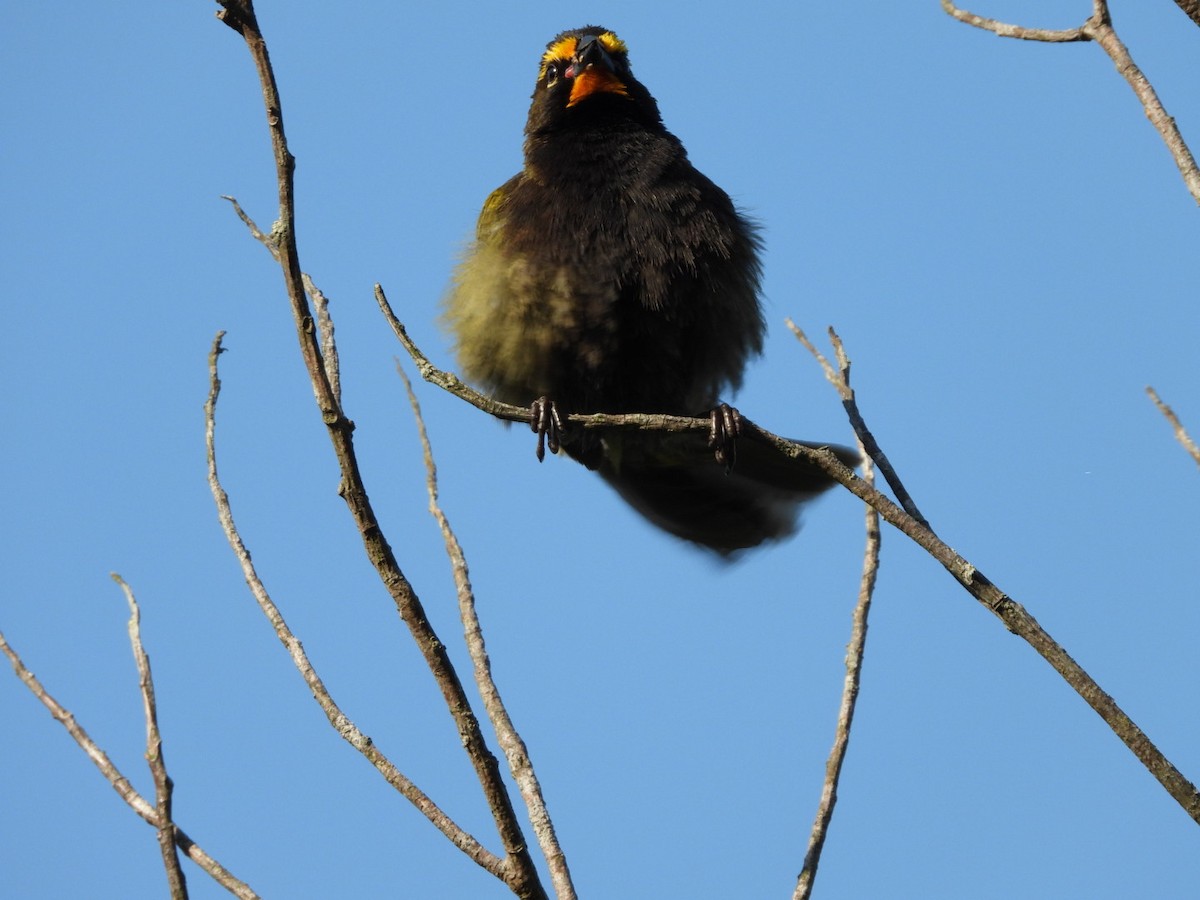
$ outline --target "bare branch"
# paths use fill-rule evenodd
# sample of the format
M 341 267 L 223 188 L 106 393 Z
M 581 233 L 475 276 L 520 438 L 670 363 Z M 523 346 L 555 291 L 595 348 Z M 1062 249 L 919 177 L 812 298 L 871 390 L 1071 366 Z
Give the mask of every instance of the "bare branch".
M 785 320 L 787 326 L 807 350 L 816 358 L 827 378 L 839 393 L 850 422 L 866 455 L 874 461 L 905 511 L 924 527 L 929 528 L 929 524 L 917 507 L 894 468 L 866 424 L 857 406 L 854 391 L 850 386 L 848 376 L 850 363 L 840 339 L 833 329 L 829 329 L 830 338 L 838 357 L 842 372 L 836 371 L 825 356 L 819 351 L 803 331 L 790 318 Z
M 242 208 L 236 198 L 230 195 L 221 195 L 221 198 L 229 202 L 237 215 L 250 231 L 251 235 L 267 249 L 278 262 L 279 259 L 279 251 L 276 238 L 271 235 L 264 234 L 253 220 Z
M 1106 17 L 1102 19 L 1094 17 L 1084 27 L 1091 38 L 1096 41 L 1112 60 L 1117 70 L 1130 86 L 1141 103 L 1147 117 L 1158 132 L 1171 154 L 1194 200 L 1200 204 L 1200 169 L 1190 149 L 1179 131 L 1174 118 L 1167 113 L 1149 80 L 1134 62 L 1129 52 Z
M 219 332 L 215 338 L 209 358 L 210 390 L 205 406 L 206 442 L 208 478 L 222 528 L 241 567 L 249 589 L 303 678 L 314 698 L 338 734 L 367 759 L 386 780 L 407 799 L 456 846 L 482 867 L 500 879 L 504 877 L 504 861 L 487 850 L 472 836 L 459 826 L 393 764 L 383 752 L 342 711 L 313 667 L 300 641 L 294 634 L 263 584 L 233 518 L 231 504 L 218 476 L 215 443 L 215 413 L 221 385 L 218 373 L 218 358 L 223 349 L 221 343 L 224 332 Z
M 294 174 L 295 161 L 287 145 L 280 98 L 266 45 L 256 20 L 252 0 L 218 0 L 225 9 L 217 16 L 243 37 L 259 75 L 276 166 L 279 202 L 277 222 L 272 230 L 301 352 L 342 476 L 340 492 L 353 517 L 368 556 L 424 658 L 441 691 L 490 808 L 505 851 L 503 881 L 521 897 L 537 898 L 546 896 L 497 761 L 487 745 L 467 695 L 445 649 L 382 532 L 362 480 L 353 443 L 353 424 L 346 416 L 332 384 L 304 288 L 295 231 Z
M 69 711 L 54 698 L 31 671 L 26 668 L 20 657 L 0 632 L 0 649 L 9 660 L 16 675 L 65 729 L 97 767 L 127 805 L 145 821 L 156 828 L 160 826 L 157 812 L 137 791 Z M 178 827 L 174 826 L 174 838 L 181 850 L 216 881 L 241 900 L 259 900 L 258 895 L 246 884 L 235 877 L 207 853 Z
M 1082 27 L 1073 29 L 1055 30 L 1032 28 L 1001 22 L 997 20 L 980 16 L 960 9 L 950 0 L 941 0 L 942 9 L 956 19 L 967 24 L 996 34 L 1002 37 L 1045 42 L 1077 42 L 1089 40 Z
M 865 508 L 866 543 L 858 598 L 853 614 L 851 638 L 846 651 L 846 673 L 833 746 L 827 761 L 824 783 L 802 870 L 792 900 L 807 900 L 811 896 L 822 850 L 837 800 L 837 789 L 848 745 L 858 695 L 865 652 L 869 613 L 878 570 L 881 536 L 878 512 L 868 504 Z M 875 483 L 872 460 L 866 458 L 863 465 L 863 479 L 870 487 Z M 838 381 L 849 389 L 849 361 L 840 353 L 841 359 L 841 373 Z
M 1013 632 L 1028 642 L 1100 716 L 1192 818 L 1200 823 L 1200 792 L 1163 755 L 1105 691 L 1057 644 L 1027 611 L 937 537 L 919 513 L 909 514 L 860 478 L 827 449 L 810 447 L 784 439 L 743 418 L 743 437 L 773 444 L 779 451 L 790 456 L 806 458 L 879 512 L 883 519 L 899 529 L 941 563 L 966 590 L 989 609 Z M 401 342 L 408 349 L 426 379 L 467 400 L 483 410 L 513 420 L 525 420 L 525 410 L 490 401 L 465 386 L 457 377 L 436 369 L 416 347 L 390 309 L 381 289 L 376 285 L 377 300 Z M 661 416 L 596 414 L 569 417 L 569 421 L 588 427 L 622 427 L 671 431 L 708 429 L 709 420 Z M 858 436 L 881 471 L 886 458 L 861 418 L 851 418 Z
M 403 381 L 418 429 L 426 470 L 430 511 L 439 525 L 453 572 L 467 647 L 474 666 L 474 674 L 485 708 L 526 806 L 534 832 L 547 863 L 558 900 L 573 900 L 576 896 L 565 856 L 558 841 L 537 777 L 524 742 L 515 728 L 492 676 L 490 662 L 477 612 L 465 554 L 439 502 L 436 466 L 420 406 L 409 379 L 397 361 L 397 371 Z
M 1194 23 L 1200 26 L 1200 0 L 1174 0 L 1177 4 Z
M 1193 199 L 1200 204 L 1200 168 L 1178 129 L 1174 119 L 1167 113 L 1150 82 L 1137 66 L 1113 27 L 1106 0 L 1093 0 L 1093 15 L 1079 28 L 1060 31 L 1031 28 L 1003 23 L 961 10 L 950 0 L 941 0 L 942 9 L 959 21 L 1006 37 L 1045 42 L 1065 42 L 1094 41 L 1104 50 L 1140 101 L 1147 117 L 1159 133 L 1172 156 Z M 1197 18 L 1195 4 L 1192 0 L 1175 0 L 1191 17 Z
M 1147 386 L 1146 391 L 1159 410 L 1171 425 L 1179 442 L 1200 466 L 1200 448 L 1190 436 L 1173 410 L 1162 401 L 1153 387 Z
M 1196 822 L 1200 823 L 1200 791 L 1178 771 L 1118 705 L 1039 624 L 1027 611 L 939 538 L 928 525 L 908 514 L 841 463 L 830 450 L 810 448 L 779 437 L 746 420 L 743 429 L 743 436 L 770 442 L 781 452 L 796 457 L 805 457 L 879 512 L 883 519 L 897 528 L 929 553 L 974 597 L 1002 621 L 1009 630 L 1029 643 L 1101 717 L 1167 791 Z
M 131 587 L 115 572 L 112 577 L 124 593 L 130 608 L 129 634 L 138 672 L 147 730 L 147 745 L 146 756 L 155 786 L 158 840 L 167 875 L 170 894 L 173 900 L 186 900 L 188 895 L 185 876 L 180 866 L 174 836 L 175 827 L 172 816 L 172 799 L 173 783 L 167 772 L 162 749 L 162 741 L 157 722 L 157 710 L 150 661 L 142 643 L 140 631 L 140 611 Z

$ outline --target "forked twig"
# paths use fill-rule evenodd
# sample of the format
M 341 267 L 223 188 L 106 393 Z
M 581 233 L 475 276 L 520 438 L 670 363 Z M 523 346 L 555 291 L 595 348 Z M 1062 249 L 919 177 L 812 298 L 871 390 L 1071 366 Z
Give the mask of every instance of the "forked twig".
M 142 643 L 140 629 L 140 609 L 130 586 L 115 572 L 111 576 L 125 594 L 131 613 L 128 629 L 139 678 L 147 731 L 146 757 L 152 776 L 156 791 L 157 836 L 167 875 L 170 894 L 173 900 L 186 900 L 188 895 L 185 877 L 180 865 L 175 840 L 175 827 L 172 815 L 172 801 L 173 783 L 167 771 L 162 749 L 162 741 L 157 722 L 157 707 L 149 658 Z
M 490 661 L 477 611 L 465 554 L 439 502 L 436 466 L 420 405 L 407 375 L 397 361 L 397 371 L 404 384 L 417 426 L 426 469 L 429 509 L 439 526 L 453 573 L 467 648 L 473 663 L 475 679 L 487 713 L 527 809 L 534 832 L 547 863 L 557 900 L 574 900 L 576 895 L 565 856 L 560 845 L 526 746 L 510 717 L 492 675 Z
M 21 658 L 0 632 L 0 650 L 9 660 L 17 677 L 22 681 L 34 696 L 67 731 L 127 805 L 146 822 L 157 829 L 159 822 L 157 810 L 133 786 L 78 722 L 70 711 L 64 707 L 49 693 L 41 682 L 24 664 Z M 174 825 L 174 839 L 180 850 L 223 887 L 241 900 L 259 900 L 258 895 L 245 883 L 234 876 L 190 838 L 178 825 Z
M 743 433 L 772 443 L 784 454 L 806 457 L 823 469 L 827 474 L 876 509 L 883 519 L 897 528 L 929 553 L 974 597 L 1002 621 L 1008 630 L 1025 640 L 1101 717 L 1193 820 L 1200 824 L 1200 792 L 1161 752 L 1119 706 L 1061 646 L 1057 644 L 1024 607 L 997 587 L 971 564 L 940 539 L 933 531 L 851 472 L 830 452 L 811 449 L 771 434 L 748 421 Z
M 231 505 L 218 475 L 215 444 L 216 408 L 221 388 L 218 366 L 224 332 L 219 332 L 215 337 L 209 357 L 210 389 L 205 406 L 206 443 L 208 479 L 223 531 L 241 567 L 249 589 L 303 678 L 314 698 L 338 734 L 367 759 L 386 780 L 409 801 L 456 846 L 482 867 L 497 877 L 503 878 L 504 862 L 485 848 L 471 835 L 458 825 L 392 763 L 371 738 L 362 732 L 339 707 L 311 663 L 300 641 L 292 631 L 259 576 L 234 520 Z
M 1092 41 L 1098 44 L 1113 62 L 1118 72 L 1128 83 L 1142 105 L 1145 113 L 1169 150 L 1193 199 L 1200 204 L 1200 168 L 1172 117 L 1167 113 L 1149 80 L 1134 62 L 1131 55 L 1113 27 L 1107 0 L 1092 0 L 1093 13 L 1079 28 L 1057 31 L 1014 25 L 983 17 L 958 8 L 951 0 L 940 0 L 943 10 L 957 20 L 1004 37 L 1043 42 L 1065 42 Z M 1185 11 L 1196 20 L 1196 3 L 1176 0 Z
M 828 360 L 789 317 L 784 322 L 794 335 L 819 363 L 827 379 L 838 392 L 850 422 L 866 455 L 874 461 L 905 511 L 924 527 L 929 528 L 929 524 L 914 502 L 891 463 L 871 432 L 857 407 L 854 393 L 849 384 L 849 361 L 840 338 L 831 327 L 828 332 L 842 371 L 835 370 Z
M 878 513 L 869 505 L 865 505 L 866 544 L 858 599 L 853 614 L 851 638 L 846 651 L 846 672 L 833 745 L 827 761 L 822 791 L 802 868 L 792 900 L 807 900 L 811 897 L 820 858 L 836 804 L 841 771 L 846 757 L 863 667 L 869 615 L 878 570 L 881 536 Z M 869 456 L 863 463 L 863 479 L 869 486 L 874 484 L 874 468 Z M 840 380 L 848 386 L 848 360 L 842 367 Z

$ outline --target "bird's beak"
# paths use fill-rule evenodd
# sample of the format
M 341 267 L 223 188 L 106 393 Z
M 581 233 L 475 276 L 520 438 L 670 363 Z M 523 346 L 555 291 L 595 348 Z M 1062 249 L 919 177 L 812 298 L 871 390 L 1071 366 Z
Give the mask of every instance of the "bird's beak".
M 626 86 L 615 73 L 613 60 L 601 42 L 594 36 L 589 35 L 580 39 L 565 76 L 573 80 L 570 96 L 567 106 L 572 106 L 591 95 L 604 92 L 627 96 Z
M 601 42 L 594 36 L 588 35 L 580 38 L 572 58 L 572 63 L 566 73 L 567 77 L 576 77 L 581 74 L 592 65 L 600 65 L 611 72 L 613 67 L 611 58 Z

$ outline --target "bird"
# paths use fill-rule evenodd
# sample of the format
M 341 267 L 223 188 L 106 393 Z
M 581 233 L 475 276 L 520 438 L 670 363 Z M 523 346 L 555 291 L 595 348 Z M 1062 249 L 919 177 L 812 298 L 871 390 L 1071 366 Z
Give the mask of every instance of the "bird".
M 800 505 L 835 483 L 818 465 L 756 441 L 735 439 L 741 416 L 719 398 L 740 387 L 746 362 L 762 352 L 765 324 L 760 303 L 762 245 L 758 226 L 736 208 L 727 193 L 693 166 L 681 141 L 665 128 L 655 97 L 632 73 L 627 44 L 607 27 L 591 26 L 563 31 L 550 41 L 541 57 L 525 130 L 523 169 L 486 198 L 473 239 L 458 262 L 444 300 L 443 323 L 452 334 L 461 373 L 503 402 L 529 407 L 541 460 L 544 441 L 601 475 L 638 513 L 664 530 L 726 559 L 796 531 Z M 713 435 L 564 427 L 565 413 L 710 415 Z M 846 466 L 858 465 L 859 452 L 835 445 L 802 441 L 810 447 L 829 447 Z

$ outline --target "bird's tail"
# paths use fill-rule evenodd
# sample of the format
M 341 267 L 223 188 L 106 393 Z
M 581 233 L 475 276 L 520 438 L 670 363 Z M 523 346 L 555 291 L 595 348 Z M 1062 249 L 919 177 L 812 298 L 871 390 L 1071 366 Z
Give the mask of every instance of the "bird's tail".
M 637 441 L 605 437 L 605 452 L 597 470 L 632 507 L 656 525 L 673 534 L 729 558 L 746 549 L 791 535 L 797 528 L 800 506 L 835 484 L 819 467 L 802 459 L 794 459 L 765 443 L 743 439 L 737 443 L 737 460 L 730 473 L 715 462 L 702 437 L 694 434 L 669 436 L 647 447 L 644 437 Z M 845 465 L 853 467 L 861 463 L 858 451 L 845 447 L 803 442 L 812 448 L 829 447 Z

